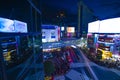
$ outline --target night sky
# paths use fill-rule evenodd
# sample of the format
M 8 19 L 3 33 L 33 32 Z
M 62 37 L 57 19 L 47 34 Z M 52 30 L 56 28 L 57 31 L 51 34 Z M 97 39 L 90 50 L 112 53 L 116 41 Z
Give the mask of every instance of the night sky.
M 53 22 L 57 23 L 58 21 L 57 15 L 58 17 L 60 13 L 64 13 L 64 18 L 65 16 L 64 21 L 66 24 L 67 25 L 71 24 L 70 25 L 74 24 L 77 25 L 77 0 L 68 0 L 70 1 L 64 0 L 49 0 L 49 2 L 46 1 L 48 0 L 43 0 L 42 3 L 42 9 L 41 7 L 43 16 L 44 19 L 42 20 L 46 20 L 46 18 L 48 18 L 50 19 L 47 19 L 49 23 L 50 22 L 55 23 Z M 43 22 L 44 24 L 44 21 Z
M 116 17 L 120 17 L 120 0 L 83 0 L 84 4 L 85 4 L 89 7 L 88 8 L 92 10 L 94 15 L 98 17 L 98 18 L 102 20 L 103 19 L 113 18 Z M 77 15 L 77 10 L 78 6 L 77 4 L 78 0 L 49 0 L 49 2 L 46 1 L 48 0 L 43 0 L 43 4 L 44 2 L 45 4 L 50 6 L 54 8 L 54 9 L 57 8 L 56 10 L 60 10 L 64 9 L 66 12 L 67 13 L 71 15 L 75 15 L 73 16 Z
M 46 2 L 49 0 L 44 0 L 42 2 L 45 4 L 50 6 L 54 8 L 58 8 L 55 10 L 62 10 L 63 9 L 67 11 L 65 12 L 68 12 L 70 14 L 75 14 L 76 16 L 77 12 L 76 14 L 77 10 L 77 0 L 50 0 L 48 1 L 50 2 Z
M 120 17 L 120 0 L 83 0 L 88 7 L 93 10 L 95 15 L 99 17 L 101 19 L 105 19 L 109 18 Z
M 65 22 L 69 24 L 69 23 L 73 23 L 76 22 L 77 24 L 77 1 L 73 0 L 68 1 L 66 0 L 49 0 L 49 3 L 48 0 L 40 0 L 40 7 L 36 7 L 39 8 L 41 10 L 42 14 L 42 23 L 52 23 L 54 24 L 58 22 L 57 19 L 57 15 L 58 17 L 59 13 L 63 12 L 65 15 Z M 11 19 L 16 19 L 29 22 L 31 21 L 26 21 L 31 19 L 27 16 L 30 15 L 30 11 L 29 10 L 30 6 L 28 2 L 26 1 L 28 0 L 8 0 L 10 1 L 6 0 L 1 0 L 0 3 L 0 17 L 3 17 Z
M 28 12 L 29 8 L 28 10 L 29 6 L 29 5 L 26 0 L 0 0 L 0 17 L 5 17 L 6 18 L 13 19 L 24 20 L 22 21 L 26 20 L 23 18 L 26 18 L 26 15 L 30 14 Z
M 67 24 L 72 23 L 77 23 L 77 8 L 78 8 L 77 4 L 78 0 L 31 0 L 37 7 L 42 13 L 42 23 L 52 23 L 54 24 L 58 22 L 57 17 L 61 12 L 64 13 L 65 19 L 65 21 Z M 12 19 L 16 19 L 24 21 L 30 22 L 30 4 L 26 1 L 28 0 L 0 0 L 0 17 L 3 17 Z M 120 0 L 83 0 L 83 1 L 88 7 L 89 8 L 92 10 L 93 10 L 94 15 L 98 17 L 100 19 L 105 19 L 115 17 L 120 17 Z M 37 2 L 37 6 L 36 4 Z

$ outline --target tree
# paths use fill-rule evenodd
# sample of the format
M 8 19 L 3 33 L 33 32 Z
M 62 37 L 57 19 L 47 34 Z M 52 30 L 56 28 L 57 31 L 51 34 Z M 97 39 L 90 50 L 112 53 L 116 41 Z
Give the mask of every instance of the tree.
M 44 71 L 47 76 L 48 76 L 52 75 L 55 70 L 55 68 L 53 62 L 49 60 L 48 60 L 44 62 Z

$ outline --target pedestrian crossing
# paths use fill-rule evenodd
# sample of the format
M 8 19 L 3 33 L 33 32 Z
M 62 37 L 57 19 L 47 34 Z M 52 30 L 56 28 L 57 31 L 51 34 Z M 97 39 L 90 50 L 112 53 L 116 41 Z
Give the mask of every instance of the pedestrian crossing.
M 81 62 L 77 63 L 72 63 L 71 62 L 70 69 L 65 75 L 58 76 L 60 77 L 56 76 L 55 76 L 54 80 L 93 80 L 83 68 L 85 67 L 85 63 L 79 63 Z M 113 72 L 120 76 L 120 71 L 113 69 L 108 69 L 104 67 L 98 65 L 92 62 L 89 62 L 89 64 L 91 67 L 94 66 L 98 67 L 99 69 L 112 71 Z M 61 76 L 62 76 L 62 77 L 61 78 Z
M 59 76 L 55 76 L 54 80 L 89 80 L 93 80 L 89 78 L 91 77 L 88 77 L 88 76 L 84 70 L 82 68 L 85 67 L 85 63 L 71 63 L 70 67 L 71 69 L 64 75 Z M 90 63 L 90 65 L 95 65 L 91 63 Z M 80 70 L 76 70 L 79 68 Z M 81 66 L 81 69 L 80 68 Z
M 73 69 L 69 71 L 70 72 L 65 75 L 66 76 L 70 79 L 73 80 L 85 80 L 83 75 L 75 70 Z
M 59 76 L 55 76 L 54 80 L 90 80 L 90 79 L 86 74 L 84 71 L 85 74 L 83 74 L 73 69 L 72 68 L 69 72 L 64 75 Z

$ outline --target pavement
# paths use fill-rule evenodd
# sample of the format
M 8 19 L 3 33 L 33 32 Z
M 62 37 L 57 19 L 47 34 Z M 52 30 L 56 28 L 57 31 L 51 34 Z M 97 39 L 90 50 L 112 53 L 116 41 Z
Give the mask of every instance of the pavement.
M 66 73 L 66 74 L 58 76 L 59 75 L 55 76 L 54 75 L 54 80 L 92 80 L 94 79 L 90 78 L 90 76 L 86 75 L 89 73 L 87 73 L 81 70 L 84 70 L 79 68 L 81 68 L 85 67 L 85 63 L 79 63 L 81 62 L 77 63 L 71 63 L 70 67 L 72 68 Z M 120 80 L 120 71 L 115 69 L 105 68 L 107 67 L 100 66 L 92 62 L 89 62 L 90 66 L 93 68 L 94 66 L 93 72 L 94 70 L 98 78 L 98 80 L 107 80 L 105 79 L 110 80 Z M 102 72 L 103 71 L 105 72 Z M 104 74 L 106 75 L 103 75 Z M 101 78 L 102 77 L 104 78 Z
M 85 59 L 86 59 L 87 63 L 93 72 L 94 74 L 95 72 L 96 78 L 96 79 L 93 78 L 91 73 L 87 68 L 89 67 L 86 66 L 86 62 L 83 62 L 85 61 L 84 58 L 79 54 L 81 56 L 81 60 L 84 60 L 79 62 L 74 62 L 70 64 L 70 69 L 66 74 L 58 76 L 54 76 L 54 80 L 97 80 L 95 79 L 100 80 L 120 80 L 120 71 L 116 69 L 104 67 L 96 64 L 92 62 L 86 58 Z M 78 52 L 76 49 L 77 53 L 76 51 L 77 54 Z
M 63 75 L 57 76 L 54 77 L 54 80 L 89 80 L 88 76 L 85 74 L 80 73 L 83 71 L 81 69 L 81 72 L 77 71 L 76 69 L 83 67 L 85 67 L 85 63 L 71 63 L 70 68 L 71 68 L 67 73 Z
M 86 62 L 85 64 L 83 60 L 82 62 L 76 62 L 78 63 L 75 62 L 70 64 L 70 69 L 66 74 L 57 76 L 54 76 L 54 80 L 95 80 L 93 79 L 92 79 L 91 74 L 90 74 L 88 70 L 87 72 L 86 66 Z M 100 66 L 90 61 L 88 63 L 94 72 L 95 74 L 98 78 L 98 80 L 120 80 L 120 71 L 116 69 L 104 67 L 102 66 Z M 70 46 L 72 44 L 68 42 Z M 64 39 L 62 39 L 65 41 L 68 41 Z M 74 38 L 73 40 L 75 40 Z M 67 43 L 66 44 L 67 46 Z

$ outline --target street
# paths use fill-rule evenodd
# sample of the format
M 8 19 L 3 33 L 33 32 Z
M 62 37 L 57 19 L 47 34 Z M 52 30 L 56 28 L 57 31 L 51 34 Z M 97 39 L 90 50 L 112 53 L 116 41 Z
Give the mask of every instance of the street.
M 120 77 L 117 73 L 119 72 L 120 72 L 119 70 L 118 72 L 116 73 L 112 70 L 98 65 L 92 62 L 86 58 L 82 52 L 83 51 L 79 51 L 81 50 L 77 48 L 73 48 L 73 49 L 76 55 L 77 54 L 80 58 L 79 63 L 78 61 L 71 63 L 70 68 L 70 69 L 66 74 L 61 76 L 61 77 L 56 76 L 55 79 L 56 80 L 60 79 L 61 80 L 120 80 Z

